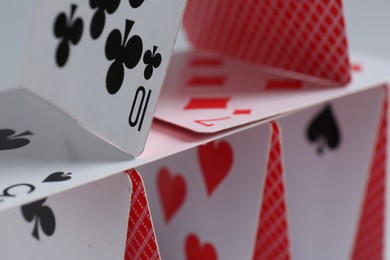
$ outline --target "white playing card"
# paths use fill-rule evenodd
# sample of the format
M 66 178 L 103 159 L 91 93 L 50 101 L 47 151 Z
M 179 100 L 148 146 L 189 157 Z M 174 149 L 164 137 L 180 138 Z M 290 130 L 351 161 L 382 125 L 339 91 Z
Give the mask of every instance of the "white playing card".
M 359 221 L 362 213 L 363 201 L 368 180 L 375 147 L 375 142 L 381 116 L 384 96 L 384 88 L 380 87 L 317 106 L 278 120 L 282 128 L 284 148 L 287 190 L 288 212 L 291 230 L 292 258 L 297 259 L 348 259 L 352 256 L 359 225 Z M 368 234 L 366 244 L 372 243 L 372 237 Z M 376 237 L 376 241 L 380 241 L 381 237 Z
M 119 174 L 114 176 L 73 189 L 63 193 L 51 196 L 44 200 L 18 208 L 11 209 L 0 214 L 0 223 L 2 234 L 0 241 L 0 258 L 5 259 L 123 259 L 124 257 L 131 191 L 131 184 L 127 175 Z
M 157 100 L 172 50 L 186 0 L 152 1 L 135 0 L 127 1 L 88 1 L 73 3 L 68 0 L 54 1 L 41 0 L 38 6 L 34 29 L 32 33 L 23 79 L 23 86 L 61 108 L 84 127 L 133 156 L 139 155 L 143 150 L 153 116 Z M 106 5 L 105 9 L 100 5 Z
M 192 253 L 200 250 L 206 243 L 210 245 L 209 253 L 214 252 L 221 259 L 250 259 L 253 253 L 259 218 L 259 211 L 261 202 L 269 139 L 269 125 L 262 125 L 213 142 L 148 164 L 138 168 L 139 172 L 143 177 L 149 200 L 161 256 L 166 259 L 184 259 L 189 254 L 196 258 Z M 210 259 L 205 256 L 198 255 L 198 259 Z M 201 244 L 196 246 L 196 240 Z
M 1 178 L 0 193 L 0 210 L 14 206 L 74 187 L 120 172 L 131 167 L 135 160 L 129 160 L 129 156 L 85 130 L 68 116 L 52 106 L 22 90 L 13 90 L 0 94 L 0 110 L 3 111 L 0 118 L 0 174 Z
M 196 132 L 211 133 L 287 113 L 329 100 L 372 87 L 387 81 L 389 77 L 387 71 L 390 67 L 387 62 L 360 55 L 353 56 L 353 60 L 359 62 L 362 70 L 354 73 L 352 82 L 346 87 L 328 89 L 320 85 L 311 84 L 294 79 L 294 75 L 247 65 L 220 57 L 192 50 L 187 52 L 174 54 L 168 74 L 157 108 L 155 116 L 160 119 Z

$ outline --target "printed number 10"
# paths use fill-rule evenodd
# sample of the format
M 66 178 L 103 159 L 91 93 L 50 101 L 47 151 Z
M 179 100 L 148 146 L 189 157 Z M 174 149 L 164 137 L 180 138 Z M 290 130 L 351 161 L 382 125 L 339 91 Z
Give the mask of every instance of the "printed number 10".
M 145 115 L 148 105 L 151 93 L 150 89 L 146 94 L 146 90 L 143 86 L 139 86 L 136 92 L 130 112 L 129 119 L 129 123 L 131 127 L 135 127 L 138 123 L 138 131 L 141 131 L 142 126 Z

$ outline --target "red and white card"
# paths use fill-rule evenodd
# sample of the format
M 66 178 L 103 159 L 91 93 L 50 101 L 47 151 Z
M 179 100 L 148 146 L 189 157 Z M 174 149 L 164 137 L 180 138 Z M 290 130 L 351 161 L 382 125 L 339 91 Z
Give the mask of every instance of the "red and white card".
M 263 120 L 302 109 L 306 107 L 337 98 L 346 94 L 364 90 L 380 84 L 388 79 L 385 72 L 388 67 L 387 63 L 361 55 L 354 55 L 353 59 L 358 61 L 360 70 L 356 71 L 358 65 L 354 65 L 355 70 L 351 83 L 342 88 L 334 87 L 330 88 L 318 84 L 307 82 L 287 74 L 280 74 L 273 70 L 260 68 L 217 55 L 198 51 L 191 50 L 174 54 L 155 114 L 156 118 L 199 133 L 212 133 L 250 123 Z
M 284 71 L 293 72 L 309 79 L 320 81 L 326 84 L 339 85 L 348 83 L 350 76 L 349 62 L 343 9 L 341 0 L 314 1 L 308 0 L 249 0 L 245 1 L 223 0 L 208 1 L 204 0 L 189 0 L 184 17 L 184 23 L 189 41 L 197 48 L 221 54 L 255 65 L 263 65 L 273 67 Z

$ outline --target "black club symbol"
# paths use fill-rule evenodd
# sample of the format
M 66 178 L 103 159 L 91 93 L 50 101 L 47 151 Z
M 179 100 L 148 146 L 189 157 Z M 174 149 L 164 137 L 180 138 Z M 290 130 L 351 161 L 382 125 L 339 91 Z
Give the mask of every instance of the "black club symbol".
M 26 221 L 31 222 L 35 220 L 32 236 L 39 240 L 39 225 L 43 232 L 48 236 L 53 235 L 55 230 L 55 219 L 53 211 L 47 206 L 43 205 L 47 198 L 42 199 L 29 204 L 22 206 L 21 209 L 23 216 Z
M 105 11 L 109 14 L 113 14 L 117 9 L 120 3 L 120 0 L 90 0 L 90 7 L 93 9 L 97 9 L 92 18 L 90 30 L 91 36 L 93 39 L 97 39 L 101 34 L 103 31 L 105 23 Z
M 142 2 L 143 4 L 144 0 L 129 0 L 129 3 L 132 8 L 137 8 L 142 5 Z
M 129 69 L 136 67 L 142 57 L 143 47 L 142 39 L 137 35 L 132 36 L 128 41 L 127 39 L 131 29 L 135 22 L 127 19 L 125 29 L 123 40 L 121 32 L 117 29 L 113 30 L 108 37 L 106 42 L 105 49 L 105 55 L 108 60 L 115 60 L 110 66 L 107 73 L 106 80 L 106 84 L 107 90 L 110 94 L 114 94 L 119 91 L 122 85 L 124 77 L 124 65 Z
M 54 27 L 54 31 L 55 37 L 61 39 L 60 43 L 57 48 L 56 55 L 56 62 L 59 67 L 63 67 L 66 63 L 68 59 L 70 51 L 70 47 L 69 45 L 71 42 L 74 46 L 80 41 L 83 30 L 83 23 L 81 18 L 73 19 L 74 14 L 77 8 L 77 5 L 73 4 L 71 6 L 71 11 L 69 19 L 65 13 L 61 12 L 57 17 L 55 21 Z
M 157 46 L 153 46 L 153 53 L 151 50 L 147 50 L 145 53 L 143 57 L 143 61 L 146 66 L 144 72 L 144 76 L 146 80 L 148 80 L 152 77 L 153 73 L 153 69 L 159 67 L 162 61 L 162 57 L 160 53 L 156 53 L 157 49 Z

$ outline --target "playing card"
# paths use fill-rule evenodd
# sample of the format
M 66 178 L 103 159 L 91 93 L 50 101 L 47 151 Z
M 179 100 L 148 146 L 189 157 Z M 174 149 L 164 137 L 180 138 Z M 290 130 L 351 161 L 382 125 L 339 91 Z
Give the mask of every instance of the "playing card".
M 73 3 L 68 0 L 54 1 L 40 0 L 38 6 L 28 52 L 22 85 L 62 109 L 87 129 L 133 156 L 139 155 L 143 150 L 153 116 L 157 100 L 170 57 L 186 0 L 152 1 L 135 0 L 127 1 L 88 1 Z
M 254 252 L 258 223 L 264 183 L 269 142 L 269 125 L 262 125 L 197 147 L 148 164 L 138 168 L 139 173 L 143 176 L 149 200 L 161 256 L 167 259 L 250 259 Z
M 119 174 L 102 180 L 33 202 L 24 205 L 4 212 L 0 216 L 0 223 L 2 234 L 0 241 L 0 258 L 5 259 L 123 259 L 124 257 L 131 191 L 131 184 L 127 175 Z
M 85 130 L 67 115 L 40 99 L 22 90 L 13 90 L 0 94 L 0 110 L 2 111 L 0 119 L 0 174 L 1 178 L 0 193 L 0 210 L 16 206 L 96 180 L 121 172 L 125 169 L 129 169 L 134 161 L 126 154 Z
M 299 1 L 291 0 L 257 0 L 239 1 L 229 0 L 209 1 L 189 0 L 184 18 L 184 23 L 190 42 L 197 48 L 218 53 L 253 64 L 260 64 L 303 74 L 307 77 L 322 79 L 329 84 L 345 84 L 350 80 L 348 52 L 342 4 L 341 0 L 318 1 L 304 0 Z
M 383 86 L 374 89 L 325 103 L 284 118 L 278 120 L 282 128 L 284 149 L 286 178 L 286 188 L 291 234 L 292 255 L 293 259 L 348 259 L 352 256 L 356 259 L 381 259 L 374 256 L 383 256 L 384 236 L 384 191 L 385 179 L 384 164 L 386 160 L 385 152 L 387 131 L 383 125 L 387 117 L 384 108 L 387 92 Z
M 344 88 L 336 88 L 326 89 L 323 85 L 305 82 L 294 77 L 290 74 L 264 68 L 260 68 L 210 54 L 192 50 L 191 51 L 174 54 L 168 74 L 157 108 L 155 116 L 160 119 L 196 132 L 207 133 L 212 133 L 256 121 L 262 120 L 282 114 L 287 113 L 342 96 L 369 88 L 388 81 L 388 74 L 385 70 L 390 67 L 386 62 L 361 55 L 354 55 L 353 60 L 357 62 L 352 68 L 354 72 L 352 82 Z

